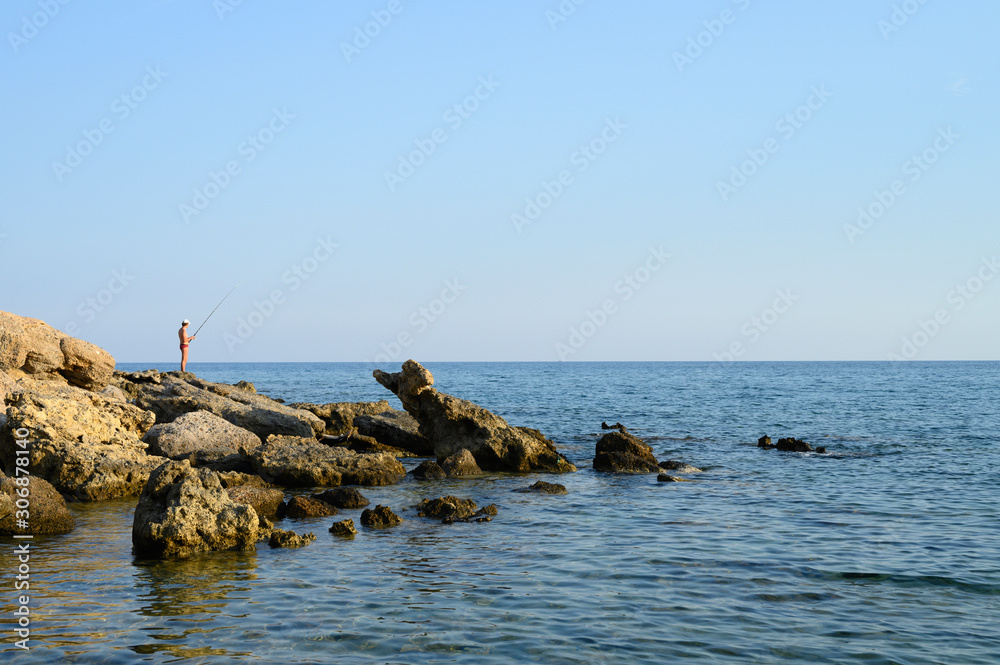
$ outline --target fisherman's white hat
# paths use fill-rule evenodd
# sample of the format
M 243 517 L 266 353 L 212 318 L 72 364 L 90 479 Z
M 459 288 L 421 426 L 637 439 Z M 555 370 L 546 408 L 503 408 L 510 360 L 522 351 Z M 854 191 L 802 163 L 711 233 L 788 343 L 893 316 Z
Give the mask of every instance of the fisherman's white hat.
M 185 325 L 190 324 L 190 321 L 187 319 L 185 319 L 182 321 L 182 325 Z

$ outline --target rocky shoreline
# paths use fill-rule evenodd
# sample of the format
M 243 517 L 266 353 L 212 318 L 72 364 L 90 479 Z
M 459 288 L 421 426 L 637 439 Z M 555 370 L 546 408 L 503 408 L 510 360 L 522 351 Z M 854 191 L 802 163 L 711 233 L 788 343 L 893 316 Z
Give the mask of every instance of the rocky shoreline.
M 274 547 L 299 547 L 315 539 L 274 528 L 270 518 L 336 515 L 341 507 L 364 507 L 370 502 L 351 486 L 383 486 L 401 482 L 407 474 L 399 457 L 428 458 L 410 473 L 416 480 L 453 479 L 490 473 L 574 473 L 578 468 L 557 451 L 555 444 L 536 429 L 512 425 L 479 405 L 435 390 L 432 373 L 411 359 L 396 373 L 375 370 L 372 377 L 400 400 L 403 410 L 392 409 L 388 401 L 326 404 L 287 403 L 259 394 L 246 380 L 233 385 L 205 381 L 189 372 L 117 372 L 111 355 L 93 344 L 67 336 L 41 321 L 0 311 L 0 469 L 0 535 L 66 533 L 75 527 L 65 501 L 93 501 L 138 496 L 133 525 L 133 552 L 139 558 L 183 557 L 205 551 L 253 549 L 264 540 Z M 657 461 L 650 446 L 618 424 L 597 441 L 593 466 L 596 472 L 656 474 L 661 482 L 685 479 L 666 474 L 695 474 L 701 470 L 677 461 Z M 488 521 L 498 512 L 493 505 L 481 509 L 468 499 L 448 496 L 424 499 L 417 513 L 445 521 Z M 402 521 L 387 505 L 364 509 L 361 525 L 372 528 L 392 527 Z M 521 491 L 564 495 L 564 486 L 540 481 Z M 284 489 L 329 488 L 310 497 L 295 496 L 286 501 Z M 352 537 L 354 520 L 343 520 L 330 527 L 333 534 Z M 30 502 L 28 520 L 18 510 Z

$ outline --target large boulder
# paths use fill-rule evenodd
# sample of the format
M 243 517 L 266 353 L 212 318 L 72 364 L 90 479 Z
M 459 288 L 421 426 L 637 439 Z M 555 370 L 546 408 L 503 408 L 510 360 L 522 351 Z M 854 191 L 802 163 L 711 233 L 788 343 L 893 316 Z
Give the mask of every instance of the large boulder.
M 467 449 L 463 449 L 443 460 L 440 464 L 440 467 L 449 478 L 480 476 L 482 472 L 471 452 Z
M 413 417 L 404 411 L 390 409 L 374 415 L 358 415 L 353 419 L 353 423 L 358 433 L 372 438 L 384 445 L 409 451 L 418 456 L 434 456 L 434 451 L 432 443 L 419 433 L 419 425 Z
M 189 373 L 174 372 L 162 373 L 148 371 L 140 373 L 117 373 L 115 377 L 116 385 L 128 395 L 135 404 L 154 413 L 158 423 L 173 422 L 185 414 L 200 411 L 209 412 L 234 425 L 251 432 L 262 440 L 271 434 L 314 437 L 323 433 L 326 424 L 308 411 L 287 406 L 265 396 L 227 384 L 204 381 Z
M 71 532 L 76 526 L 63 498 L 51 484 L 40 478 L 32 476 L 21 476 L 27 480 L 27 487 L 23 486 L 13 478 L 3 478 L 0 473 L 0 530 L 0 536 L 8 536 L 18 534 L 59 534 Z M 24 498 L 29 502 L 27 528 L 17 517 L 17 500 Z M 27 497 L 21 496 L 27 489 Z
M 43 321 L 0 311 L 0 371 L 19 370 L 26 374 L 61 378 L 76 386 L 95 391 L 103 390 L 111 380 L 115 364 L 114 358 L 106 351 L 88 342 L 74 338 L 51 327 Z
M 140 439 L 154 423 L 154 415 L 131 404 L 108 400 L 99 394 L 49 381 L 35 383 L 36 390 L 15 393 L 7 397 L 6 424 L 0 434 L 0 458 L 9 469 L 16 453 L 15 432 L 26 430 L 31 453 L 31 473 L 50 482 L 60 492 L 80 500 L 92 501 L 139 494 L 151 471 L 165 460 L 146 454 L 147 445 Z
M 381 400 L 377 402 L 357 402 L 329 403 L 320 405 L 309 403 L 295 403 L 288 406 L 311 412 L 323 421 L 325 425 L 325 433 L 332 436 L 339 436 L 351 433 L 355 419 L 360 416 L 371 416 L 392 410 L 387 400 Z
M 186 557 L 200 552 L 230 550 L 248 551 L 254 549 L 261 535 L 260 530 L 261 520 L 251 506 L 233 501 L 221 485 L 218 474 L 208 469 L 191 467 L 188 460 L 180 461 L 167 461 L 152 473 L 143 490 L 134 514 L 132 537 L 135 556 L 142 558 Z
M 627 432 L 619 431 L 611 431 L 601 436 L 596 445 L 596 453 L 593 462 L 594 471 L 618 473 L 650 473 L 659 472 L 659 466 L 650 446 L 637 437 Z
M 407 360 L 398 374 L 375 370 L 372 375 L 382 385 L 399 397 L 404 408 L 419 423 L 419 433 L 432 443 L 435 457 L 446 458 L 464 449 L 469 450 L 480 468 L 487 471 L 542 472 L 573 472 L 577 468 L 556 451 L 555 445 L 536 430 L 509 425 L 504 419 L 473 403 L 439 392 L 433 388 L 433 377 L 429 371 L 413 360 Z
M 173 459 L 191 459 L 199 465 L 221 461 L 232 455 L 251 454 L 261 445 L 261 440 L 256 434 L 235 425 L 210 412 L 198 411 L 184 414 L 172 422 L 153 425 L 149 430 L 144 439 L 149 445 L 149 453 Z
M 255 471 L 264 479 L 277 484 L 296 487 L 354 485 L 386 485 L 396 483 L 405 476 L 405 469 L 396 458 L 387 453 L 355 453 L 342 447 L 329 447 L 309 437 L 270 436 L 251 458 Z

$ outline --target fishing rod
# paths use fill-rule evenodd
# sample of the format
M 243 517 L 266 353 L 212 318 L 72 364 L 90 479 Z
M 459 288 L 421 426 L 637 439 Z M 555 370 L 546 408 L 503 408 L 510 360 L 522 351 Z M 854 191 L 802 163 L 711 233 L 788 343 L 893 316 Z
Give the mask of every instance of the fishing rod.
M 201 329 L 207 322 L 215 312 L 221 305 L 242 282 L 236 285 L 216 306 L 201 325 L 197 329 L 192 337 L 195 337 Z

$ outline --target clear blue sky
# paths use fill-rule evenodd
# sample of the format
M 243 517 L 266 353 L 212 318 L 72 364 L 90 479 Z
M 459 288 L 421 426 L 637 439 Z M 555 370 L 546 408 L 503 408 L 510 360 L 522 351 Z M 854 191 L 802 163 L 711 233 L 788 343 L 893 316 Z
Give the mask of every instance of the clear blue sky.
M 185 316 L 197 327 L 229 289 L 240 284 L 191 346 L 193 361 L 307 361 L 596 360 L 753 360 L 997 359 L 1000 328 L 1000 269 L 989 261 L 1000 252 L 996 177 L 1000 134 L 999 4 L 987 1 L 695 2 L 418 2 L 108 1 L 11 0 L 3 5 L 0 259 L 3 281 L 0 309 L 44 320 L 108 349 L 120 362 L 177 362 L 176 328 Z M 875 214 L 859 226 L 859 206 Z

